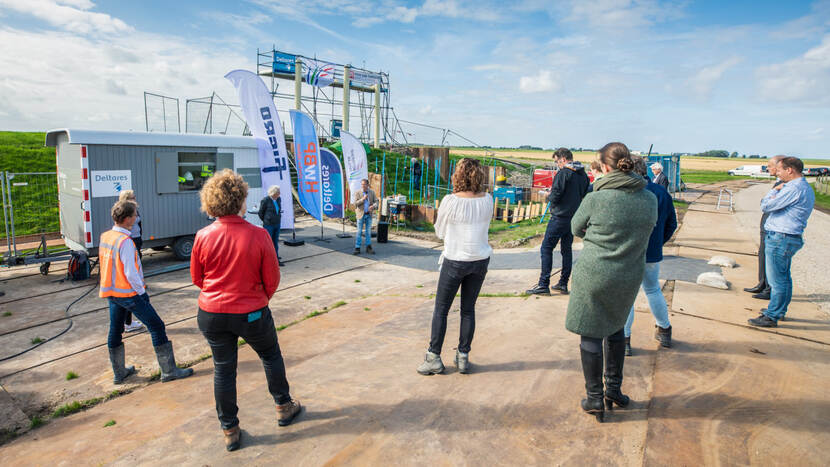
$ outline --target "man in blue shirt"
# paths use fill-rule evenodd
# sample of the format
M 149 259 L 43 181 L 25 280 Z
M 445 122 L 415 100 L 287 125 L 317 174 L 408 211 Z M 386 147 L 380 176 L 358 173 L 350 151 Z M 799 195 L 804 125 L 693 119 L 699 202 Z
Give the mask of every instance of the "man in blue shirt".
M 771 299 L 768 307 L 759 317 L 748 320 L 749 324 L 760 327 L 777 327 L 777 322 L 784 317 L 792 297 L 791 261 L 794 255 L 803 245 L 802 235 L 808 219 L 812 212 L 815 200 L 815 193 L 802 175 L 803 164 L 800 159 L 793 157 L 784 157 L 778 164 L 778 176 L 784 183 L 773 188 L 761 201 L 762 212 L 770 214 L 763 227 L 766 231 L 765 248 L 767 278 L 771 287 Z

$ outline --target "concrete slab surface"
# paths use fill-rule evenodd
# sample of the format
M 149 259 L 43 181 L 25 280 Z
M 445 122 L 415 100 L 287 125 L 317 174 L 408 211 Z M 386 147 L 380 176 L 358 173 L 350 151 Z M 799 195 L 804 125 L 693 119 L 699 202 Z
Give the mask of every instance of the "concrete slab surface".
M 579 401 L 584 395 L 577 337 L 563 329 L 569 296 L 519 297 L 538 277 L 538 249 L 497 250 L 477 305 L 472 374 L 460 375 L 452 363 L 458 330 L 458 301 L 451 310 L 444 350 L 445 374 L 425 377 L 414 372 L 428 344 L 441 243 L 394 236 L 373 255 L 351 256 L 352 239 L 335 239 L 340 226 L 326 224 L 327 243 L 310 241 L 303 247 L 280 249 L 286 264 L 281 285 L 271 304 L 277 326 L 293 324 L 278 333 L 293 393 L 307 408 L 291 427 L 278 428 L 259 360 L 248 346 L 241 346 L 237 386 L 243 439 L 241 451 L 225 452 L 212 398 L 212 363 L 207 345 L 195 326 L 197 288 L 190 285 L 186 270 L 149 278 L 152 301 L 167 324 L 179 361 L 193 361 L 194 377 L 164 384 L 150 378 L 157 367 L 146 332 L 126 338 L 128 361 L 141 369 L 123 389 L 131 391 L 66 417 L 48 418 L 56 403 L 104 396 L 114 390 L 105 347 L 107 318 L 99 298 L 85 298 L 72 307 L 76 326 L 63 337 L 17 359 L 0 363 L 0 383 L 10 397 L 0 397 L 0 412 L 27 416 L 46 413 L 47 423 L 0 446 L 3 465 L 99 465 L 103 464 L 264 465 L 376 464 L 505 465 L 528 464 L 561 465 L 684 465 L 757 464 L 827 465 L 823 447 L 830 441 L 830 408 L 823 392 L 830 382 L 830 322 L 806 293 L 798 287 L 789 317 L 778 329 L 760 331 L 745 325 L 765 305 L 739 290 L 755 278 L 757 261 L 750 233 L 734 216 L 693 210 L 687 214 L 675 245 L 667 249 L 661 282 L 670 305 L 675 346 L 661 349 L 653 338 L 654 323 L 642 292 L 638 295 L 632 338 L 634 356 L 626 359 L 623 390 L 633 398 L 630 408 L 613 410 L 603 425 L 581 412 Z M 24 268 L 32 289 L 15 291 L 19 308 L 0 320 L 0 349 L 24 346 L 32 335 L 25 327 L 59 318 L 68 299 L 84 289 L 58 292 L 65 284 L 51 283 Z M 702 271 L 721 269 L 704 263 L 721 249 L 737 260 L 739 267 L 722 271 L 733 286 L 727 292 L 698 286 L 690 280 Z M 300 222 L 297 235 L 308 239 L 319 234 L 319 225 Z M 61 327 L 58 320 L 36 330 L 44 335 Z M 0 281 L 29 282 L 3 270 Z M 166 252 L 150 260 L 161 266 L 171 264 Z M 75 370 L 81 377 L 66 382 L 66 371 Z

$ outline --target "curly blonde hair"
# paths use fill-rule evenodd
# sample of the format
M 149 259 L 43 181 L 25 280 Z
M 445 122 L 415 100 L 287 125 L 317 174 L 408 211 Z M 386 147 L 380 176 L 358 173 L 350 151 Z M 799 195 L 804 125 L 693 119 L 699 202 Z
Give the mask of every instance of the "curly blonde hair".
M 224 169 L 207 180 L 200 192 L 201 210 L 213 217 L 219 217 L 231 215 L 238 215 L 244 205 L 248 192 L 248 185 L 244 180 L 242 176 L 229 169 Z
M 454 193 L 469 191 L 475 193 L 479 193 L 483 191 L 484 179 L 485 176 L 484 171 L 479 161 L 475 159 L 463 158 L 457 164 L 451 178 Z

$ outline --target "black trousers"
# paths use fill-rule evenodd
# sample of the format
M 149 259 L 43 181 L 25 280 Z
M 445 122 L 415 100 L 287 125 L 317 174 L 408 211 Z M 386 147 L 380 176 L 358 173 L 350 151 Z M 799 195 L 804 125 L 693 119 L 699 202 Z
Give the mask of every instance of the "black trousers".
M 603 356 L 603 338 L 597 338 L 582 336 L 581 337 L 580 347 L 585 350 L 593 354 L 599 354 L 600 358 Z M 623 341 L 625 340 L 624 329 L 620 329 L 620 330 L 605 338 L 609 341 L 616 342 Z
M 291 400 L 284 364 L 277 338 L 274 322 L 269 308 L 265 307 L 250 313 L 238 314 L 210 313 L 199 308 L 197 319 L 199 329 L 207 340 L 211 348 L 214 365 L 214 394 L 217 413 L 222 429 L 229 429 L 239 425 L 237 401 L 236 384 L 238 340 L 241 336 L 258 355 L 263 365 L 270 393 L 277 404 L 284 404 Z
M 561 240 L 562 267 L 558 284 L 564 285 L 568 284 L 573 264 L 572 247 L 574 237 L 571 231 L 571 217 L 551 216 L 547 226 L 543 241 L 540 248 L 541 260 L 541 272 L 538 284 L 544 287 L 549 287 L 553 260 L 553 252 L 558 242 Z
M 489 258 L 477 261 L 456 261 L 444 259 L 442 265 L 438 282 L 431 331 L 429 351 L 436 354 L 441 353 L 446 331 L 448 313 L 460 286 L 461 291 L 460 324 L 460 333 L 458 351 L 464 353 L 469 353 L 475 329 L 475 304 L 484 281 L 489 263 Z

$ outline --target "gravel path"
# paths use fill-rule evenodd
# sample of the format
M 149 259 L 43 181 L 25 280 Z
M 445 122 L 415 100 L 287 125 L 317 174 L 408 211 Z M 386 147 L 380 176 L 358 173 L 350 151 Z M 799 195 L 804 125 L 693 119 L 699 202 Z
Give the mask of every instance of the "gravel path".
M 826 278 L 827 267 L 830 263 L 830 216 L 815 209 L 809 220 L 804 236 L 804 246 L 796 255 L 793 260 L 792 271 L 794 286 L 807 294 L 806 298 L 815 303 L 830 317 L 830 287 Z M 772 182 L 767 185 L 756 185 L 738 192 L 735 197 L 736 215 L 742 228 L 755 233 L 753 237 L 754 241 L 758 243 L 758 231 L 760 219 L 760 201 L 772 186 Z

